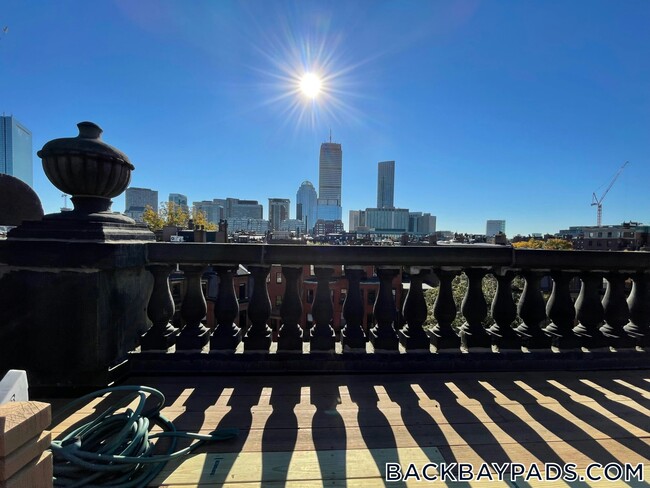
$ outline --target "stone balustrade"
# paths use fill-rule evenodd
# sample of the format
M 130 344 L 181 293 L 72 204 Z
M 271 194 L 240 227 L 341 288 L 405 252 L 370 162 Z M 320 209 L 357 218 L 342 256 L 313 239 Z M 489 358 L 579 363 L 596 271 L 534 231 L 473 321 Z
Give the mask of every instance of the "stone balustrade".
M 341 342 L 343 352 L 398 352 L 436 352 L 459 350 L 466 352 L 496 352 L 503 349 L 540 350 L 554 351 L 635 348 L 641 351 L 650 330 L 650 297 L 648 290 L 650 271 L 650 254 L 626 252 L 552 251 L 516 249 L 496 246 L 379 247 L 224 244 L 180 244 L 148 243 L 146 254 L 154 285 L 147 312 L 154 325 L 143 335 L 141 351 L 166 349 L 175 342 L 177 350 L 236 351 L 242 342 L 244 351 L 270 351 L 273 334 L 268 324 L 271 309 L 267 281 L 271 264 L 281 264 L 286 285 L 281 312 L 282 323 L 277 336 L 277 352 L 302 351 L 305 342 L 312 352 L 335 352 L 337 340 Z M 239 263 L 251 271 L 254 285 L 248 308 L 249 326 L 233 324 L 238 311 L 232 276 Z M 214 330 L 210 331 L 199 323 L 206 308 L 199 273 L 209 264 L 216 269 L 221 283 L 214 307 Z M 180 312 L 187 325 L 179 332 L 168 323 L 173 309 L 168 274 L 177 265 L 186 270 L 187 289 Z M 374 265 L 379 284 L 373 311 L 375 323 L 364 330 L 361 320 L 364 314 L 360 291 L 361 267 Z M 335 266 L 343 266 L 348 291 L 343 308 L 344 325 L 340 331 L 332 328 L 333 308 L 330 286 Z M 313 323 L 310 328 L 298 321 L 303 311 L 300 290 L 302 265 L 313 265 L 317 286 L 312 309 Z M 423 328 L 428 312 L 423 290 L 423 280 L 432 276 L 438 277 L 439 291 L 432 310 L 436 323 L 428 332 Z M 392 278 L 403 270 L 410 273 L 410 286 L 403 304 L 396 303 L 391 288 Z M 459 311 L 452 295 L 452 279 L 461 272 L 467 276 L 468 286 Z M 482 282 L 489 273 L 496 278 L 497 290 L 492 303 L 487 303 L 482 290 Z M 525 284 L 518 303 L 514 301 L 511 284 L 516 275 L 523 277 Z M 545 301 L 540 285 L 543 276 L 550 276 L 553 284 L 549 299 Z M 581 280 L 580 292 L 574 304 L 568 282 L 575 277 Z M 451 326 L 459 312 L 465 322 L 459 329 Z M 631 293 L 627 296 L 625 280 L 632 280 Z M 495 322 L 489 326 L 484 325 L 489 312 Z

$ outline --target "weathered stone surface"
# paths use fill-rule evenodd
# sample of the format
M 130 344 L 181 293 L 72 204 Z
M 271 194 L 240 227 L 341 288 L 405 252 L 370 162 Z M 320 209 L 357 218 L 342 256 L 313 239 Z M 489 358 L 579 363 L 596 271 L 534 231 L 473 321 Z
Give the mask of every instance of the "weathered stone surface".
M 17 226 L 26 221 L 32 220 L 35 221 L 41 220 L 44 214 L 40 200 L 35 192 L 25 183 L 19 179 L 10 175 L 0 174 L 0 225 Z

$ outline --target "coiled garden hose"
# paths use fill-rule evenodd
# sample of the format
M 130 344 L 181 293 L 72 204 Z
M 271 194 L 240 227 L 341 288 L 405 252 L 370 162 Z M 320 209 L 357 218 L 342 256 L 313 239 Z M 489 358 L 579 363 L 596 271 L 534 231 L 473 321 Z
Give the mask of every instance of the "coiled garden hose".
M 237 436 L 237 429 L 219 429 L 208 435 L 176 431 L 174 424 L 160 413 L 165 401 L 164 395 L 156 389 L 144 386 L 118 386 L 97 391 L 79 398 L 65 406 L 62 413 L 108 393 L 128 392 L 120 401 L 92 420 L 79 426 L 61 438 L 51 441 L 54 464 L 54 486 L 94 488 L 122 488 L 145 487 L 160 473 L 168 461 L 187 455 L 206 442 L 225 440 Z M 170 438 L 169 446 L 164 454 L 153 454 L 157 443 L 152 440 Z M 175 451 L 178 438 L 194 439 L 189 447 Z M 136 399 L 140 399 L 134 411 L 130 408 L 116 413 Z M 148 398 L 155 399 L 155 405 L 145 411 L 145 404 Z M 150 434 L 150 429 L 157 424 L 164 432 Z

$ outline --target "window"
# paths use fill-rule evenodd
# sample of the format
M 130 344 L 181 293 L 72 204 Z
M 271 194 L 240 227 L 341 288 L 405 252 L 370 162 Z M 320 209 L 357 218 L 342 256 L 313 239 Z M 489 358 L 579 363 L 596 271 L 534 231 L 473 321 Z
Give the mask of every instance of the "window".
M 373 305 L 375 305 L 374 304 L 376 300 L 376 291 L 374 290 L 369 290 L 368 293 L 368 304 Z
M 246 284 L 244 283 L 240 283 L 239 286 L 239 300 L 242 301 L 247 300 Z
M 309 289 L 306 291 L 307 295 L 307 303 L 313 303 L 314 297 L 314 291 L 313 289 Z
M 276 283 L 278 284 L 282 283 L 282 273 L 280 272 L 276 272 Z
M 279 295 L 277 296 L 276 297 L 275 304 L 276 308 L 277 308 L 281 307 L 282 303 L 282 297 L 283 296 Z
M 612 237 L 612 233 L 611 231 L 607 233 L 607 237 L 610 238 Z
M 342 304 L 345 302 L 347 295 L 347 289 L 341 289 L 340 294 L 340 304 Z
M 598 247 L 602 247 L 602 241 L 597 241 L 597 245 Z

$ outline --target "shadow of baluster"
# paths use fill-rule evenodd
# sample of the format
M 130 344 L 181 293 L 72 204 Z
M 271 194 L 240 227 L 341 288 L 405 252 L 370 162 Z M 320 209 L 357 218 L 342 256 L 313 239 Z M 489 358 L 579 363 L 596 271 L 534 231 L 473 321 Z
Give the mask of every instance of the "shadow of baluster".
M 303 338 L 303 332 L 300 321 L 303 311 L 299 288 L 299 281 L 302 274 L 302 266 L 282 266 L 282 272 L 285 278 L 286 284 L 284 295 L 280 310 L 280 314 L 282 322 L 278 335 L 278 351 L 293 351 L 302 353 Z
M 269 351 L 272 340 L 272 329 L 268 326 L 267 321 L 271 313 L 271 305 L 267 285 L 267 278 L 270 270 L 270 266 L 262 265 L 252 265 L 248 267 L 253 277 L 253 286 L 252 295 L 249 302 L 248 316 L 251 322 L 251 326 L 244 336 L 244 347 L 246 351 Z
M 210 347 L 211 351 L 229 352 L 234 352 L 241 341 L 242 331 L 246 324 L 242 324 L 242 329 L 237 327 L 234 321 L 238 314 L 239 310 L 238 302 L 234 291 L 233 272 L 238 269 L 238 265 L 219 265 L 221 266 L 214 266 L 219 278 L 219 286 L 215 304 L 215 309 L 214 313 L 216 325 L 210 343 Z
M 211 331 L 201 323 L 207 312 L 207 306 L 202 287 L 201 282 L 202 275 L 205 269 L 204 265 L 182 265 L 181 268 L 185 275 L 186 283 L 186 291 L 181 308 L 181 315 L 185 321 L 186 325 L 181 332 L 176 342 L 176 350 L 201 350 L 209 343 Z
M 576 317 L 579 322 L 573 329 L 574 334 L 578 337 L 582 348 L 587 351 L 593 348 L 601 347 L 605 344 L 602 335 L 598 329 L 604 318 L 604 311 L 600 297 L 600 291 L 602 284 L 602 277 L 601 273 L 595 272 L 583 272 L 580 276 L 582 284 L 579 296 L 575 303 Z
M 373 309 L 373 313 L 376 324 L 370 331 L 370 339 L 374 347 L 375 351 L 390 352 L 397 352 L 399 349 L 399 342 L 397 334 L 394 327 L 397 317 L 397 311 L 392 291 L 392 282 L 394 277 L 399 273 L 399 269 L 391 267 L 386 267 L 378 266 L 376 270 L 380 283 L 378 292 Z
M 360 282 L 364 272 L 363 267 L 354 265 L 351 266 L 345 265 L 345 275 L 348 281 L 348 292 L 343 307 L 343 316 L 346 323 L 341 332 L 341 342 L 343 347 L 343 351 L 351 351 L 366 352 L 367 337 L 362 327 L 364 314 L 364 310 L 360 286 Z
M 170 320 L 174 314 L 175 308 L 169 285 L 169 275 L 176 266 L 169 264 L 153 264 L 146 266 L 153 276 L 154 282 L 152 291 L 147 308 L 147 314 L 153 325 L 142 336 L 140 342 L 142 351 L 157 350 L 166 350 L 170 347 L 175 344 L 179 330 L 171 325 Z
M 459 274 L 459 270 L 436 268 L 434 271 L 440 281 L 438 295 L 434 303 L 433 314 L 437 322 L 432 329 L 430 339 L 431 343 L 438 353 L 442 349 L 460 349 L 460 338 L 452 326 L 457 314 L 457 308 L 454 300 L 453 293 L 452 283 L 455 277 Z
M 408 352 L 417 351 L 429 353 L 430 343 L 429 338 L 423 329 L 423 325 L 427 317 L 427 307 L 423 292 L 422 284 L 424 279 L 431 271 L 430 269 L 418 267 L 411 267 L 409 271 L 411 278 L 410 287 L 403 306 L 403 315 L 407 323 L 398 332 L 400 343 Z
M 335 348 L 335 332 L 331 325 L 333 318 L 333 305 L 329 285 L 329 281 L 334 271 L 332 267 L 315 267 L 315 274 L 317 278 L 317 288 L 312 311 L 312 315 L 314 319 L 314 324 L 310 331 L 310 351 L 321 351 L 334 352 Z
M 602 301 L 604 312 L 605 323 L 599 329 L 610 349 L 614 351 L 619 348 L 632 345 L 622 327 L 627 324 L 629 320 L 630 314 L 626 299 L 625 284 L 626 275 L 619 272 L 611 272 L 606 275 L 608 283 L 607 289 Z
M 650 333 L 650 275 L 646 272 L 638 272 L 633 275 L 633 286 L 627 301 L 630 313 L 630 321 L 624 326 L 624 330 L 631 339 L 635 341 L 637 347 L 640 348 L 647 344 Z

